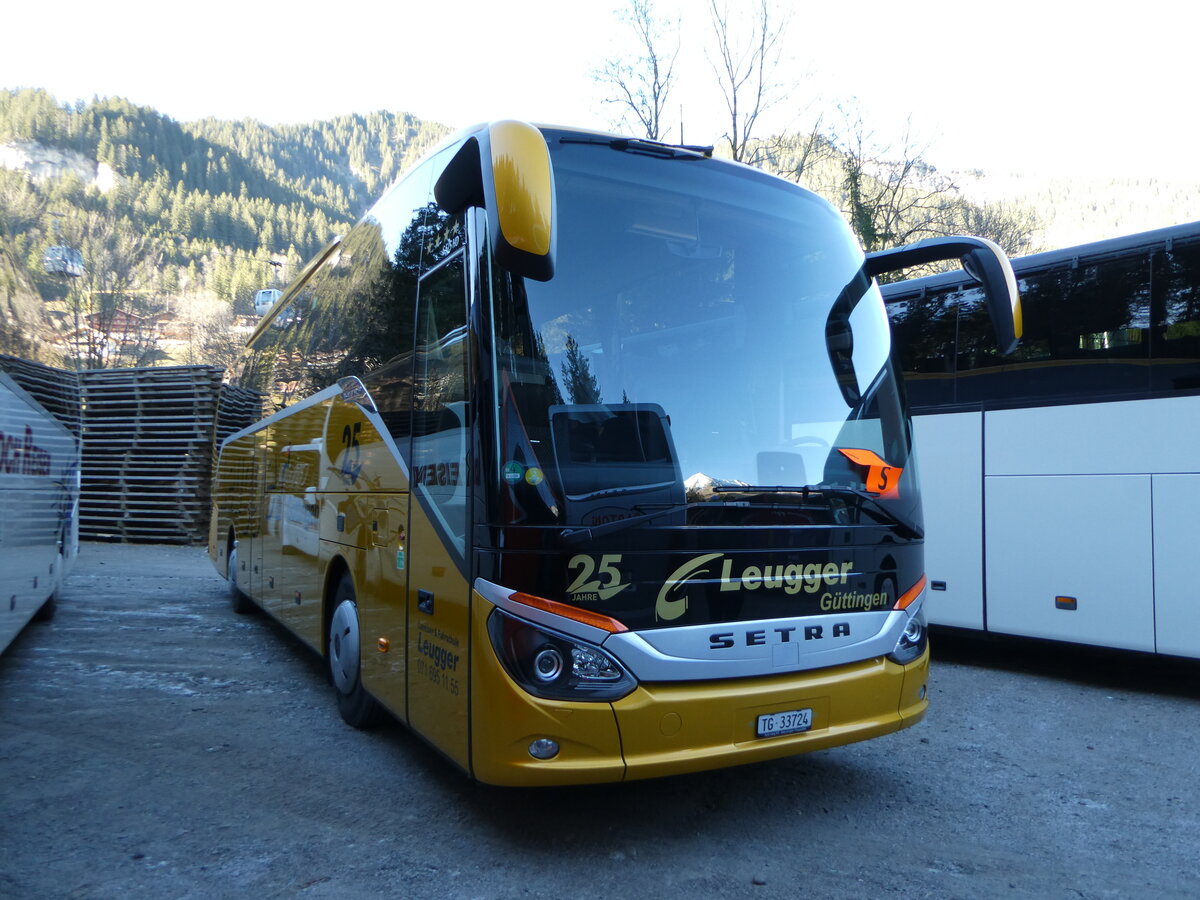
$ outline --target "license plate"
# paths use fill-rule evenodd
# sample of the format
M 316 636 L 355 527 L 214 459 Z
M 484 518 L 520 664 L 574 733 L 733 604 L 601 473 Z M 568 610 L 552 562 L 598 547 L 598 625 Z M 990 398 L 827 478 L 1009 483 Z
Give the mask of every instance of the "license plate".
M 812 730 L 812 708 L 793 710 L 757 716 L 757 737 L 770 737 L 797 733 Z

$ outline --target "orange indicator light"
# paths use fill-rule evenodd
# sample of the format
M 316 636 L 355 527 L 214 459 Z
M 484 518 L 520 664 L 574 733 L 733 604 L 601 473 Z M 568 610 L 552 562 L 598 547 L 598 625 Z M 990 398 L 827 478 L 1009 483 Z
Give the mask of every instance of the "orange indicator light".
M 509 598 L 513 601 L 567 618 L 612 633 L 627 632 L 628 628 L 617 620 L 599 613 L 581 609 L 573 606 L 518 592 L 514 592 Z
M 927 576 L 922 575 L 916 584 L 902 595 L 897 601 L 893 608 L 897 610 L 905 609 L 915 601 L 921 594 L 927 582 Z

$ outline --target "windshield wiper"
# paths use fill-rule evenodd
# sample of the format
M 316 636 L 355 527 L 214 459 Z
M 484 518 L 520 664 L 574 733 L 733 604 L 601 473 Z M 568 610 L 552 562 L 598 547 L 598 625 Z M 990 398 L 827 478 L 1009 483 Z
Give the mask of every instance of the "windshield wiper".
M 616 532 L 677 512 L 684 511 L 697 504 L 689 502 L 603 523 L 599 525 L 565 528 L 560 533 L 560 538 L 564 544 L 572 545 L 587 541 L 595 537 Z
M 647 139 L 627 138 L 572 138 L 560 138 L 562 144 L 584 144 L 606 146 L 619 151 L 636 153 L 674 159 L 692 159 L 711 158 L 714 150 L 714 146 L 698 145 L 673 145 Z
M 862 501 L 858 508 L 879 522 L 897 530 L 903 538 L 923 539 L 923 531 L 914 524 L 904 519 L 879 502 L 878 498 L 863 490 L 846 485 L 790 486 L 721 485 L 713 488 L 714 493 L 773 494 L 786 493 L 801 494 L 806 501 L 809 497 L 827 497 L 832 494 L 851 495 Z M 701 501 L 693 501 L 607 522 L 598 525 L 564 528 L 559 535 L 561 541 L 568 546 L 583 543 L 597 537 L 622 531 L 674 513 L 697 507 L 709 508 L 730 505 Z
M 813 486 L 759 486 L 751 485 L 729 486 L 717 486 L 712 489 L 717 493 L 750 493 L 754 494 L 795 493 L 802 494 L 805 499 L 811 496 L 827 496 L 833 494 L 849 495 L 859 498 L 861 502 L 858 508 L 879 522 L 897 529 L 904 538 L 919 539 L 924 537 L 923 529 L 901 517 L 879 501 L 878 497 L 864 490 L 847 485 L 822 484 Z

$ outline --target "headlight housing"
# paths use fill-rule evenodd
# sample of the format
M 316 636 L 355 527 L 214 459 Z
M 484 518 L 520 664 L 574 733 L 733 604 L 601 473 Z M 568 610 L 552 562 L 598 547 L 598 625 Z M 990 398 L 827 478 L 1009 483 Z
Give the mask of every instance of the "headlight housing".
M 496 608 L 488 619 L 489 636 L 497 656 L 507 672 L 521 687 L 532 695 L 546 699 L 584 701 L 614 701 L 626 695 L 636 686 L 636 681 L 615 658 L 598 646 L 520 619 Z
M 889 659 L 901 665 L 905 665 L 916 660 L 924 653 L 928 643 L 928 631 L 922 607 L 912 616 L 911 616 L 892 653 L 888 654 Z

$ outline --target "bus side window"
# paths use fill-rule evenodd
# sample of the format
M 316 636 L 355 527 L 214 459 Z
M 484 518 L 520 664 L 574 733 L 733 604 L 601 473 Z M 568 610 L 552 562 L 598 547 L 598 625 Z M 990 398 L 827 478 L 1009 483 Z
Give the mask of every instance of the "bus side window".
M 959 402 L 1071 402 L 1145 394 L 1149 387 L 1146 364 L 1150 352 L 1146 339 L 1150 307 L 1150 269 L 1146 256 L 1062 266 L 1018 276 L 1024 310 L 1025 332 L 1019 347 L 1010 357 L 1001 357 L 985 349 L 989 326 L 984 308 L 962 303 L 959 314 L 957 398 Z
M 1155 305 L 1155 338 L 1151 368 L 1152 390 L 1156 392 L 1194 391 L 1200 388 L 1200 243 L 1177 248 L 1155 257 L 1154 283 Z
M 413 430 L 413 485 L 432 505 L 447 532 L 445 536 L 463 554 L 465 550 L 467 508 L 468 382 L 467 360 L 469 345 L 466 315 L 466 293 L 464 258 L 461 252 L 422 279 L 418 295 Z
M 899 303 L 889 304 L 888 311 L 893 331 L 895 351 L 904 374 L 909 401 L 914 410 L 947 406 L 955 403 L 955 341 L 957 326 L 957 291 L 941 291 L 922 296 L 913 296 Z

